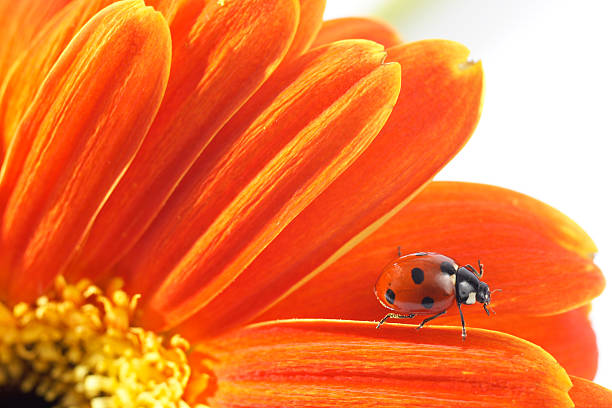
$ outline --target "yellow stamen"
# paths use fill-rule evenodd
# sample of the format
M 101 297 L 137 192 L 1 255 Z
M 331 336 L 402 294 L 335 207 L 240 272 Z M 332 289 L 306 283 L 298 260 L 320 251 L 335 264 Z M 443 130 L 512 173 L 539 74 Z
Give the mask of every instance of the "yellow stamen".
M 137 297 L 131 298 L 113 283 L 107 293 L 86 281 L 72 285 L 59 278 L 53 291 L 37 300 L 35 305 L 20 303 L 10 309 L 0 302 L 0 390 L 9 390 L 38 395 L 56 407 L 118 408 L 123 407 L 190 407 L 182 398 L 190 375 L 190 369 L 186 353 L 190 345 L 177 334 L 167 340 L 158 334 L 129 325 L 136 306 Z

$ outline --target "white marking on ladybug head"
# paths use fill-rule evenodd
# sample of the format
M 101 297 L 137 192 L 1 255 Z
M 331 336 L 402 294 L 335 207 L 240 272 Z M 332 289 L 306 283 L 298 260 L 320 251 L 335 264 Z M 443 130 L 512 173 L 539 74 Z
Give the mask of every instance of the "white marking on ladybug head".
M 470 305 L 475 303 L 476 301 L 476 292 L 470 292 L 466 301 L 465 300 L 465 304 Z

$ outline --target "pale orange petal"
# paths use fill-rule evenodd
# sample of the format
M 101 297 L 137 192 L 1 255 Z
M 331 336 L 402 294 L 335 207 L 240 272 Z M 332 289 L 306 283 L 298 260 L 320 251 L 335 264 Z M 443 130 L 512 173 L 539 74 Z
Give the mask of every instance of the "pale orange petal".
M 14 65 L 16 61 L 29 47 L 32 41 L 49 20 L 65 6 L 71 0 L 49 0 L 45 1 L 35 0 L 5 0 L 0 2 L 0 95 L 2 91 L 2 85 L 10 71 L 15 69 Z M 10 140 L 11 136 L 5 135 L 0 120 L 0 163 L 8 147 L 6 139 Z M 1 102 L 0 109 L 3 109 Z
M 163 14 L 167 21 L 171 22 L 174 18 L 178 10 L 184 2 L 184 0 L 144 0 L 146 4 L 151 6 Z
M 2 82 L 8 70 L 19 55 L 30 46 L 32 40 L 44 25 L 71 0 L 4 0 L 0 2 L 0 83 Z
M 369 18 L 349 17 L 325 21 L 312 45 L 313 48 L 331 42 L 348 39 L 365 39 L 377 42 L 388 48 L 394 46 L 398 45 L 402 42 L 400 37 L 396 30 L 384 21 L 377 20 Z
M 52 69 L 23 120 L 11 145 L 1 173 L 0 197 L 4 212 L 2 231 L 2 271 L 10 271 L 9 299 L 13 302 L 24 299 L 32 300 L 50 285 L 65 263 L 67 257 L 85 233 L 93 217 L 137 151 L 157 111 L 168 79 L 171 53 L 170 33 L 166 22 L 161 15 L 139 1 L 116 2 L 95 16 L 73 40 Z

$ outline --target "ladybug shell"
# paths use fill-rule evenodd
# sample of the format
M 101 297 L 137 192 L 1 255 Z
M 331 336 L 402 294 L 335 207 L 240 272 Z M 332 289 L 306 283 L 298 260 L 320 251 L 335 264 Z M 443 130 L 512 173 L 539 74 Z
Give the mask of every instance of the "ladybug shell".
M 402 256 L 389 264 L 384 268 L 375 285 L 375 293 L 382 305 L 401 314 L 435 314 L 447 309 L 456 302 L 455 291 L 456 273 L 458 266 L 454 260 L 444 255 L 428 252 L 421 252 Z

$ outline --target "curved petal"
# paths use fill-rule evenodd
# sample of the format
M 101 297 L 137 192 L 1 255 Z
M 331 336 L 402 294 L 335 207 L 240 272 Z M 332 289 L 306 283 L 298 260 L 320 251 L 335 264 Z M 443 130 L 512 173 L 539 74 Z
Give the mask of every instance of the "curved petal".
M 251 171 L 258 171 L 300 131 L 319 116 L 352 87 L 382 64 L 385 54 L 379 45 L 364 41 L 347 41 L 313 51 L 279 69 L 218 134 L 214 141 L 206 148 L 181 185 L 135 248 L 125 257 L 119 269 L 131 271 L 128 280 L 133 283 L 133 290 L 145 294 L 162 275 L 153 280 L 144 277 L 167 273 L 206 229 L 202 216 L 216 208 L 215 213 L 221 212 L 238 192 L 240 185 L 250 181 L 247 174 L 234 170 L 236 184 L 229 183 L 218 177 L 217 173 L 224 174 L 232 170 L 230 165 L 243 166 L 242 160 L 235 160 L 239 154 L 247 158 L 257 153 L 255 160 L 250 158 Z M 165 259 L 147 256 L 151 253 L 165 254 Z M 253 153 L 246 154 L 246 145 Z M 193 190 L 199 183 L 201 191 Z
M 74 280 L 84 276 L 96 278 L 96 273 L 104 273 L 128 251 L 143 233 L 171 194 L 179 181 L 220 128 L 265 80 L 278 65 L 288 49 L 297 25 L 298 12 L 296 0 L 255 0 L 216 2 L 201 0 L 184 0 L 170 24 L 173 41 L 172 69 L 167 91 L 155 121 L 136 157 L 94 221 L 90 234 L 73 257 L 67 275 Z
M 473 330 L 464 343 L 458 329 L 440 328 L 419 332 L 394 324 L 377 331 L 373 323 L 347 321 L 305 321 L 295 320 L 255 325 L 233 332 L 200 347 L 200 352 L 214 355 L 215 359 L 207 363 L 216 377 L 214 394 L 201 396 L 209 405 L 218 407 L 257 406 L 329 407 L 474 407 L 571 407 L 572 403 L 567 394 L 571 384 L 563 368 L 543 350 L 515 337 L 485 330 Z
M 592 382 L 582 378 L 574 376 L 570 376 L 573 385 L 569 392 L 569 394 L 574 403 L 576 408 L 606 408 L 612 406 L 612 391 Z
M 451 257 L 463 265 L 481 260 L 485 268 L 484 280 L 493 288 L 501 288 L 504 292 L 493 294 L 492 305 L 499 315 L 516 314 L 532 314 L 539 315 L 559 313 L 587 304 L 603 290 L 604 278 L 591 259 L 596 247 L 583 230 L 563 214 L 543 203 L 521 194 L 498 187 L 478 184 L 451 182 L 432 182 L 410 203 L 373 234 L 313 279 L 281 301 L 260 318 L 293 317 L 335 317 L 365 320 L 380 319 L 385 312 L 373 295 L 373 286 L 383 267 L 397 256 L 397 247 L 401 246 L 403 253 L 423 251 L 439 252 Z
M 169 30 L 166 22 L 161 15 L 139 1 L 126 1 L 110 6 L 94 17 L 73 40 L 51 71 L 23 121 L 9 150 L 1 175 L 0 197 L 4 212 L 2 235 L 3 270 L 11 273 L 9 297 L 12 302 L 24 299 L 31 300 L 48 287 L 65 262 L 68 255 L 86 231 L 92 218 L 137 151 L 158 109 L 169 75 L 171 47 Z
M 326 0 L 300 0 L 300 18 L 298 27 L 295 36 L 285 59 L 287 62 L 298 56 L 308 49 L 312 42 L 313 42 L 323 23 L 322 19 L 325 8 Z
M 158 11 L 163 14 L 167 21 L 170 22 L 173 20 L 179 8 L 184 5 L 184 1 L 172 0 L 144 0 L 146 4 L 153 7 Z
M 32 40 L 39 32 L 44 25 L 71 0 L 49 0 L 45 1 L 35 0 L 21 0 L 17 1 L 5 0 L 0 2 L 0 83 L 2 83 L 7 72 L 17 57 L 30 46 Z
M 33 100 L 40 86 L 64 49 L 76 34 L 91 17 L 115 0 L 76 0 L 67 6 L 54 16 L 33 41 L 28 50 L 22 53 L 21 57 L 17 60 L 8 75 L 2 88 L 0 98 L 0 123 L 4 128 L 5 144 L 8 146 L 23 116 Z
M 563 366 L 567 373 L 589 379 L 593 379 L 597 370 L 598 358 L 598 351 L 595 334 L 588 317 L 590 306 L 586 306 L 568 312 L 549 316 L 538 316 L 514 314 L 504 315 L 500 313 L 493 316 L 488 316 L 479 308 L 469 307 L 463 308 L 467 325 L 471 328 L 475 327 L 498 331 L 516 336 L 538 345 L 548 352 Z M 460 319 L 454 309 L 451 314 L 435 320 L 435 325 L 460 325 Z M 383 312 L 379 318 L 383 318 Z
M 374 230 L 396 211 L 459 150 L 469 137 L 477 122 L 482 94 L 482 71 L 479 63 L 465 67 L 468 50 L 460 44 L 444 41 L 425 41 L 391 49 L 386 61 L 398 61 L 402 66 L 402 89 L 397 103 L 387 123 L 371 145 L 357 161 L 280 233 L 229 287 L 181 329 L 197 337 L 236 326 L 248 320 L 285 294 L 295 284 L 320 270 Z
M 31 42 L 46 23 L 71 0 L 50 0 L 46 1 L 34 0 L 22 0 L 16 1 L 6 0 L 0 2 L 0 85 L 4 83 L 6 76 L 17 68 L 14 65 L 16 61 L 25 50 L 30 46 Z M 0 164 L 13 136 L 5 133 L 0 120 Z M 3 109 L 2 102 L 0 102 L 0 109 Z M 3 92 L 0 86 L 0 94 Z
M 169 327 L 190 316 L 235 278 L 286 225 L 357 159 L 381 129 L 391 112 L 400 89 L 400 68 L 398 64 L 381 64 L 384 54 L 380 46 L 370 42 L 359 41 L 340 44 L 325 51 L 321 50 L 297 60 L 295 66 L 279 74 L 273 88 L 287 81 L 291 81 L 285 89 L 244 132 L 219 138 L 191 170 L 145 237 L 119 267 L 130 272 L 128 284 L 133 292 L 145 293 L 145 321 L 154 327 Z M 149 299 L 147 285 L 151 285 L 161 284 Z M 156 316 L 164 320 L 155 323 Z
M 367 39 L 381 44 L 387 48 L 398 45 L 402 42 L 399 33 L 391 26 L 385 22 L 369 18 L 348 17 L 325 21 L 312 45 L 313 48 L 318 46 L 336 41 L 348 39 Z

